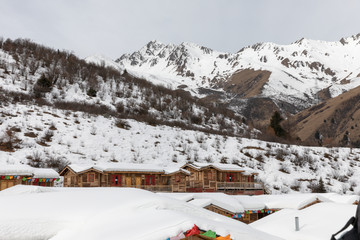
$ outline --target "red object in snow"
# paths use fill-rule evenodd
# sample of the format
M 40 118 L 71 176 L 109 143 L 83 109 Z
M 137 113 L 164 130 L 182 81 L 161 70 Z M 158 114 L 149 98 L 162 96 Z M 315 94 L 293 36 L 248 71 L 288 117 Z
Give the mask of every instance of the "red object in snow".
M 197 226 L 194 224 L 194 227 L 186 232 L 185 237 L 191 236 L 193 235 L 200 234 L 200 232 Z

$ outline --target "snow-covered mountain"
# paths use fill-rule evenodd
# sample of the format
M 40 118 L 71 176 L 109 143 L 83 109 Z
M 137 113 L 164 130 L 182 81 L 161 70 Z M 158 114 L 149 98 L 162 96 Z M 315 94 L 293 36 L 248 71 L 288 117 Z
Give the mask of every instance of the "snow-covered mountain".
M 183 43 L 179 45 L 165 44 L 155 41 L 150 42 L 138 51 L 131 54 L 125 54 L 116 60 L 124 69 L 133 74 L 157 83 L 161 83 L 167 86 L 186 88 L 196 94 L 201 94 L 203 88 L 214 89 L 230 93 L 240 98 L 263 97 L 269 97 L 277 102 L 282 101 L 302 109 L 317 103 L 323 98 L 337 96 L 343 92 L 360 85 L 360 79 L 355 77 L 360 76 L 360 33 L 358 35 L 342 39 L 336 42 L 330 42 L 306 39 L 302 39 L 288 45 L 280 45 L 273 43 L 259 43 L 242 49 L 236 53 L 224 53 L 191 43 Z

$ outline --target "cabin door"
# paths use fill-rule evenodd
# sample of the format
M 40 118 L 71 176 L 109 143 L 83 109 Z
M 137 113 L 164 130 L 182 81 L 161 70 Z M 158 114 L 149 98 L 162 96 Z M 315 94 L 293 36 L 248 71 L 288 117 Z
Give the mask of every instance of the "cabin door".
M 141 185 L 141 177 L 139 176 L 137 177 L 136 178 L 136 186 L 138 189 Z
M 7 188 L 7 184 L 6 181 L 1 181 L 0 190 L 3 190 Z
M 111 186 L 121 186 L 121 175 L 115 174 L 117 175 L 111 175 Z
M 131 182 L 131 177 L 126 177 L 126 183 L 127 187 L 131 187 L 132 183 Z

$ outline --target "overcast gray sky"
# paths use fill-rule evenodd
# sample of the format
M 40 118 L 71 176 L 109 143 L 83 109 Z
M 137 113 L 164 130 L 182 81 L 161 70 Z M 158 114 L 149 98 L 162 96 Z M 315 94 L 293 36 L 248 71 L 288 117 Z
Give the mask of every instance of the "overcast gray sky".
M 171 43 L 192 42 L 212 48 L 219 51 L 235 52 L 245 46 L 260 42 L 270 41 L 280 44 L 288 44 L 302 37 L 332 41 L 348 36 L 360 33 L 360 0 L 178 0 L 46 0 L 0 0 L 0 36 L 7 38 L 28 38 L 51 47 L 73 51 L 82 58 L 94 54 L 103 54 L 114 59 L 125 53 L 130 53 L 139 49 L 151 40 L 155 39 L 165 43 Z

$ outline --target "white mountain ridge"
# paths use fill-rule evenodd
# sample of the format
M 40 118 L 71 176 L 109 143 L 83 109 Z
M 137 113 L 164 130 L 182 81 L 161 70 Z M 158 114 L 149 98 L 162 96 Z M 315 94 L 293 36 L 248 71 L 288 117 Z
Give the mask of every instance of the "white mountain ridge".
M 158 41 L 152 41 L 139 50 L 131 54 L 125 54 L 116 60 L 121 69 L 125 69 L 133 75 L 144 78 L 157 84 L 162 84 L 171 88 L 185 87 L 196 94 L 199 88 L 208 88 L 222 91 L 221 85 L 229 79 L 234 73 L 245 69 L 266 70 L 271 72 L 270 78 L 263 88 L 260 96 L 281 100 L 294 104 L 298 104 L 299 100 L 307 107 L 318 102 L 317 92 L 324 89 L 329 88 L 330 96 L 334 97 L 348 90 L 360 85 L 360 34 L 333 42 L 304 39 L 301 39 L 289 45 L 281 45 L 273 43 L 260 43 L 246 47 L 235 53 L 220 52 L 192 43 L 183 42 L 179 45 L 169 44 L 164 44 Z M 114 61 L 103 60 L 108 65 L 114 65 Z M 91 58 L 86 58 L 87 61 L 96 62 Z

